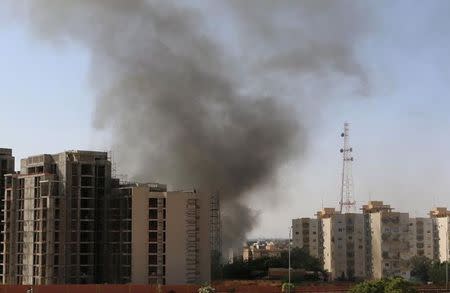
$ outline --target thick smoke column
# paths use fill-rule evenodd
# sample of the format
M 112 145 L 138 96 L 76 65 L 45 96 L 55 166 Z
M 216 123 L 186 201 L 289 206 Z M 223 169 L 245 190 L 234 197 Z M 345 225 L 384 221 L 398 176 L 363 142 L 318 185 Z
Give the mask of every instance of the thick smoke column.
M 365 86 L 366 78 L 363 70 L 354 59 L 353 46 L 365 30 L 357 1 L 273 1 L 265 0 L 197 2 L 184 1 L 108 0 L 32 0 L 14 4 L 16 11 L 26 19 L 38 36 L 56 43 L 70 41 L 78 42 L 90 51 L 92 60 L 91 82 L 97 95 L 96 103 L 95 124 L 97 128 L 111 130 L 119 159 L 125 170 L 138 180 L 166 182 L 177 188 L 197 187 L 202 190 L 219 191 L 227 212 L 224 226 L 226 243 L 242 239 L 253 226 L 255 213 L 241 203 L 243 196 L 254 187 L 271 179 L 278 167 L 303 150 L 306 143 L 302 119 L 297 117 L 296 104 L 305 111 L 311 104 L 324 100 L 284 89 L 278 97 L 276 87 L 283 87 L 287 84 L 299 86 L 302 81 L 312 79 L 326 87 L 330 85 L 330 76 L 352 76 Z

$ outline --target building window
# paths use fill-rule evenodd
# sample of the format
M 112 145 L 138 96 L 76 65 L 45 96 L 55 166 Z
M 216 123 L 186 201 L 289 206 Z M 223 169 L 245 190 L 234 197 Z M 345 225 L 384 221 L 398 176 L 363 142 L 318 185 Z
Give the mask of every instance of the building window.
M 156 209 L 153 209 L 149 210 L 149 219 L 158 219 L 158 211 Z
M 158 199 L 156 198 L 149 198 L 149 207 L 152 208 L 157 208 L 158 206 Z
M 157 253 L 157 244 L 155 243 L 151 243 L 153 244 L 149 244 L 149 253 Z
M 156 221 L 150 221 L 149 224 L 149 230 L 157 230 L 158 228 L 158 222 Z
M 150 232 L 149 235 L 149 242 L 157 242 L 157 232 Z

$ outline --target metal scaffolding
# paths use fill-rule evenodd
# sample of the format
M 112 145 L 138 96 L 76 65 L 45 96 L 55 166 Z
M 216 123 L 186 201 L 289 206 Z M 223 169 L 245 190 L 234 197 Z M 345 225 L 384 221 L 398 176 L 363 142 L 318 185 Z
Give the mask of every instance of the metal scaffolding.
M 220 203 L 220 199 L 219 192 L 211 194 L 210 203 L 210 236 L 211 250 L 212 254 L 220 254 L 222 249 L 221 234 L 221 218 Z
M 200 279 L 200 275 L 199 264 L 200 263 L 199 256 L 199 216 L 200 212 L 199 208 L 198 199 L 191 198 L 187 200 L 186 209 L 186 275 L 186 279 L 187 283 L 196 283 Z

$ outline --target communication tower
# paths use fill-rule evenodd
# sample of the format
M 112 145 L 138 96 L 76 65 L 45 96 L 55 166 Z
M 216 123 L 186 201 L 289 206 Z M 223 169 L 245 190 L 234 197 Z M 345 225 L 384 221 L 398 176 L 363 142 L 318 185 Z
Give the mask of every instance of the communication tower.
M 353 196 L 353 187 L 352 164 L 354 160 L 352 154 L 353 150 L 350 145 L 349 136 L 349 130 L 350 124 L 346 122 L 344 125 L 344 132 L 340 135 L 343 139 L 343 146 L 340 150 L 343 159 L 342 172 L 341 192 L 340 197 L 340 212 L 343 212 L 347 213 L 356 211 L 356 202 Z

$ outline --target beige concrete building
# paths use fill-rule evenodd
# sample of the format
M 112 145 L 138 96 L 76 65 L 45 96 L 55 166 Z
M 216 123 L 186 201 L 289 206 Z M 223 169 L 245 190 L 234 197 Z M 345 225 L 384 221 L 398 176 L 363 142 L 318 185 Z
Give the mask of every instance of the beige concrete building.
M 434 233 L 433 220 L 430 218 L 409 218 L 409 247 L 410 257 L 419 256 L 424 256 L 432 260 L 435 259 L 435 237 Z
M 363 215 L 354 213 L 342 214 L 333 210 L 329 209 L 318 214 L 321 216 L 323 239 L 323 255 L 324 267 L 330 274 L 332 279 L 336 279 L 340 278 L 347 279 L 354 279 L 352 278 L 362 279 L 366 277 L 365 250 L 365 243 L 364 238 L 365 232 L 364 219 Z
M 322 258 L 321 251 L 322 251 L 321 244 L 321 231 L 320 227 L 321 223 L 320 219 L 304 218 L 297 219 L 292 219 L 292 243 L 293 247 L 301 248 L 306 250 L 311 256 L 318 258 Z
M 434 228 L 436 236 L 436 246 L 435 244 L 436 252 L 436 259 L 442 262 L 449 260 L 450 252 L 450 211 L 446 208 L 441 207 L 433 209 L 430 213 L 433 222 Z
M 384 205 L 382 201 L 370 201 L 368 205 L 364 205 L 362 209 L 366 217 L 367 233 L 366 234 L 368 246 L 370 246 L 370 252 L 367 256 L 367 260 L 369 264 L 369 276 L 378 279 L 389 277 L 398 276 L 409 278 L 410 273 L 408 266 L 408 261 L 410 257 L 409 245 L 409 217 L 408 213 L 393 212 L 389 205 Z
M 410 218 L 408 213 L 394 212 L 390 205 L 386 205 L 381 201 L 370 201 L 367 205 L 363 205 L 361 214 L 341 214 L 333 208 L 325 208 L 317 213 L 317 220 L 305 218 L 292 220 L 294 233 L 293 238 L 293 244 L 297 247 L 312 247 L 311 237 L 317 235 L 311 231 L 317 231 L 318 238 L 318 254 L 324 265 L 324 269 L 329 271 L 332 279 L 344 278 L 372 278 L 377 279 L 396 276 L 410 278 L 409 259 L 415 256 L 424 256 L 432 260 L 446 261 L 450 253 L 450 212 L 445 208 L 435 208 L 430 213 L 430 218 Z M 315 223 L 319 223 L 319 227 L 316 229 Z
M 168 192 L 163 184 L 131 184 L 118 188 L 119 192 L 110 206 L 114 210 L 111 217 L 109 226 L 113 234 L 112 239 L 112 267 L 119 267 L 117 277 L 119 283 L 148 284 L 186 284 L 193 283 L 198 284 L 210 281 L 211 255 L 210 228 L 211 197 L 196 191 L 182 191 Z M 115 223 L 115 219 L 120 219 Z
M 106 215 L 105 198 L 109 197 L 111 189 L 111 166 L 106 153 L 85 151 L 68 151 L 53 155 L 47 154 L 29 157 L 22 160 L 20 172 L 5 176 L 5 215 L 3 259 L 2 265 L 3 269 L 2 281 L 9 284 L 44 284 L 67 283 L 95 283 L 104 281 L 103 271 L 105 257 L 109 254 L 106 248 L 106 231 L 103 220 Z

